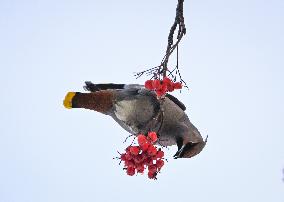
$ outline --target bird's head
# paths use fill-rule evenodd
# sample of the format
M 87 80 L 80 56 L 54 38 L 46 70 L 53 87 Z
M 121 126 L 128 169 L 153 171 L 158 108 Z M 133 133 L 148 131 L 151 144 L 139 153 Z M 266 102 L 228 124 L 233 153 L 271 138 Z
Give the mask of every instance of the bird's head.
M 204 140 L 203 140 L 199 142 L 193 143 L 195 142 L 189 142 L 183 145 L 179 150 L 174 156 L 175 159 L 180 158 L 190 158 L 198 154 L 202 151 L 205 146 L 206 145 L 208 136 L 207 136 L 204 142 Z

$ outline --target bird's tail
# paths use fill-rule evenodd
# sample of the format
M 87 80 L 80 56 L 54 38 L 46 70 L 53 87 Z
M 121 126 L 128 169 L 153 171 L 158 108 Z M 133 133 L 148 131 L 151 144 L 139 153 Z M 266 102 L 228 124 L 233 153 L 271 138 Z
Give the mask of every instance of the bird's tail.
M 63 102 L 63 104 L 67 109 L 76 108 L 83 108 L 97 111 L 102 113 L 106 113 L 112 108 L 114 99 L 114 92 L 109 90 L 101 90 L 103 91 L 99 91 L 90 93 L 70 92 L 67 93 Z

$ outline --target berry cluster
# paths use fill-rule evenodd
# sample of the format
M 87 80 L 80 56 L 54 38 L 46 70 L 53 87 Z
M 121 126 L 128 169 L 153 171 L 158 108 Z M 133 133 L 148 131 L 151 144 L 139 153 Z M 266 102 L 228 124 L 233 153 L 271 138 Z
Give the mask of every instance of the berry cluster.
M 133 176 L 136 172 L 139 173 L 143 174 L 145 169 L 148 168 L 148 178 L 152 179 L 156 179 L 157 174 L 161 169 L 163 167 L 164 163 L 163 156 L 164 158 L 164 152 L 159 149 L 153 145 L 157 140 L 157 136 L 155 132 L 149 132 L 147 136 L 147 138 L 145 135 L 141 134 L 137 136 L 138 142 L 138 146 L 129 146 L 125 149 L 126 153 L 121 154 L 120 158 L 124 163 L 124 168 L 129 176 Z
M 176 82 L 170 81 L 172 80 L 167 77 L 164 77 L 163 80 L 156 79 L 154 80 L 147 80 L 145 83 L 145 87 L 150 90 L 154 90 L 159 98 L 160 97 L 164 95 L 165 95 L 166 92 L 171 92 L 175 90 L 176 89 L 180 89 L 182 88 L 182 84 L 180 82 Z

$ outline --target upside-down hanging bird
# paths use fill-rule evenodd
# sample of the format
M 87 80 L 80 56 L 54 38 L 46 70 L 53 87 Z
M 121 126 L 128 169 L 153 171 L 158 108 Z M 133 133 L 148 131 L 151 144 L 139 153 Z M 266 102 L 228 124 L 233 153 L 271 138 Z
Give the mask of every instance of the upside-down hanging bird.
M 195 126 L 190 121 L 185 112 L 186 108 L 184 104 L 180 102 L 177 98 L 167 93 L 162 103 L 157 97 L 155 93 L 138 84 L 95 84 L 87 81 L 85 84 L 84 89 L 91 92 L 86 93 L 76 92 L 68 92 L 63 102 L 64 106 L 69 109 L 74 108 L 83 108 L 96 111 L 112 117 L 120 126 L 133 135 L 145 134 L 149 131 L 153 131 L 157 133 L 158 137 L 157 145 L 166 146 L 177 145 L 178 150 L 174 156 L 174 158 L 190 158 L 200 153 L 206 144 L 207 140 L 203 140 L 202 136 Z

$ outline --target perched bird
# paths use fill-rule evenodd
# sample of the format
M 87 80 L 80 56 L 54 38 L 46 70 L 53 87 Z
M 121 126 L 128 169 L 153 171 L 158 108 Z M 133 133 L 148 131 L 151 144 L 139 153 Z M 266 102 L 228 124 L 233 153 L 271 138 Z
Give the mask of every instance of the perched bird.
M 83 108 L 96 111 L 112 117 L 120 126 L 133 135 L 144 134 L 150 131 L 156 132 L 159 138 L 157 144 L 165 146 L 177 145 L 178 150 L 174 156 L 174 158 L 190 158 L 200 153 L 206 144 L 208 138 L 204 141 L 200 133 L 194 125 L 190 121 L 185 112 L 186 106 L 175 97 L 167 93 L 164 100 L 158 100 L 155 92 L 146 89 L 144 86 L 136 84 L 94 84 L 87 81 L 85 84 L 84 89 L 91 92 L 86 93 L 76 92 L 68 92 L 63 102 L 64 106 L 69 109 L 74 108 Z

